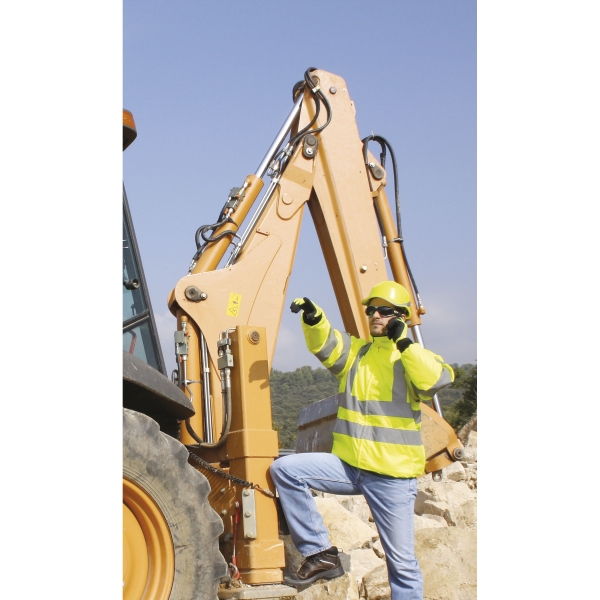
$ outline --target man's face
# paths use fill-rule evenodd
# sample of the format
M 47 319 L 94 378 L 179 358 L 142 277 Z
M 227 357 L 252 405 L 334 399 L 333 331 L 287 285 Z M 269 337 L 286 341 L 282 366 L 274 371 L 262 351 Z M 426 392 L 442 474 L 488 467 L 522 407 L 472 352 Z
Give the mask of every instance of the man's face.
M 379 312 L 375 312 L 369 319 L 370 334 L 374 337 L 381 337 L 386 335 L 387 331 L 387 323 L 395 316 L 384 317 L 379 314 Z M 369 301 L 369 305 L 374 306 L 385 306 L 394 308 L 394 305 L 383 299 L 379 298 L 373 298 Z M 398 318 L 402 318 L 402 315 L 397 315 Z

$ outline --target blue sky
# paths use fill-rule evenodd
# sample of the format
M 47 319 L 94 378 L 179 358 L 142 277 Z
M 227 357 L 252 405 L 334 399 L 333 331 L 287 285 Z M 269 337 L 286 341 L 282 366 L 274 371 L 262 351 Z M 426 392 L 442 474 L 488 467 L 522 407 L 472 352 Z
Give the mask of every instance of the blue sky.
M 239 185 L 247 174 L 254 172 L 291 108 L 291 89 L 309 66 L 319 67 L 344 77 L 357 109 L 357 121 L 361 138 L 373 132 L 389 139 L 398 159 L 404 237 L 408 258 L 426 308 L 422 331 L 426 345 L 451 362 L 473 362 L 477 359 L 476 340 L 476 3 L 471 0 L 452 2 L 346 2 L 260 3 L 124 2 L 124 107 L 133 112 L 139 137 L 124 154 L 124 179 L 168 370 L 173 363 L 172 334 L 176 324 L 165 304 L 169 292 L 185 273 L 194 250 L 194 233 L 198 226 L 214 221 L 231 187 Z M 343 327 L 310 216 L 306 211 L 287 303 L 296 296 L 308 296 L 323 307 L 336 327 Z M 284 311 L 273 367 L 287 371 L 306 364 L 320 365 L 305 349 L 298 318 Z M 394 200 L 390 178 L 389 197 Z
M 423 327 L 426 343 L 452 360 L 439 331 L 454 318 L 474 315 L 475 293 L 448 316 L 441 311 L 467 285 L 443 286 L 446 277 L 474 272 L 474 233 L 459 228 L 475 216 L 470 184 L 460 186 L 456 177 L 474 177 L 474 160 L 460 150 L 474 139 L 474 87 L 474 60 L 458 52 L 467 38 L 474 46 L 474 15 L 465 21 L 457 11 L 473 15 L 474 5 L 457 0 L 295 3 L 297 15 L 288 16 L 288 2 L 229 2 L 220 16 L 208 1 L 168 3 L 60 0 L 50 3 L 3 3 L 1 10 L 4 91 L 1 100 L 3 218 L 0 222 L 5 294 L 3 332 L 5 363 L 4 421 L 21 425 L 6 428 L 0 442 L 5 456 L 20 456 L 3 464 L 5 478 L 18 493 L 4 493 L 5 537 L 10 545 L 8 593 L 27 581 L 29 596 L 43 597 L 49 588 L 61 589 L 61 598 L 107 599 L 121 594 L 121 436 L 121 297 L 121 182 L 125 176 L 157 311 L 170 288 L 188 267 L 194 229 L 219 209 L 229 188 L 254 169 L 289 108 L 291 87 L 309 65 L 324 68 L 344 76 L 357 106 L 360 133 L 375 131 L 389 138 L 401 159 L 401 185 L 408 252 L 429 311 Z M 597 80 L 599 3 L 506 0 L 477 3 L 477 254 L 479 433 L 478 449 L 482 462 L 478 502 L 478 585 L 481 598 L 515 595 L 515 580 L 523 597 L 592 597 L 597 587 L 595 553 L 581 551 L 581 528 L 547 525 L 574 522 L 572 493 L 548 495 L 548 483 L 567 473 L 566 485 L 588 480 L 600 416 L 592 381 L 597 370 L 597 308 L 600 92 Z M 560 429 L 574 432 L 574 443 L 553 452 L 540 452 L 581 386 L 587 394 Z M 121 108 L 134 110 L 141 136 L 122 157 Z M 36 578 L 21 557 L 30 553 L 31 536 L 23 536 L 23 521 L 38 532 Z M 440 244 L 439 210 L 444 223 L 459 229 L 459 235 Z M 177 15 L 177 7 L 202 7 L 202 16 Z M 431 203 L 434 183 L 452 202 Z M 539 498 L 534 519 L 522 500 Z M 193 207 L 191 215 L 177 218 L 180 203 Z M 471 81 L 464 96 L 449 84 Z M 530 577 L 536 573 L 569 573 L 569 577 Z M 70 556 L 68 583 L 64 575 L 64 556 Z M 65 498 L 79 498 L 86 489 L 85 502 L 65 502 Z M 498 579 L 499 564 L 512 576 Z M 519 467 L 515 469 L 510 450 L 518 454 Z M 205 45 L 192 52 L 195 37 Z

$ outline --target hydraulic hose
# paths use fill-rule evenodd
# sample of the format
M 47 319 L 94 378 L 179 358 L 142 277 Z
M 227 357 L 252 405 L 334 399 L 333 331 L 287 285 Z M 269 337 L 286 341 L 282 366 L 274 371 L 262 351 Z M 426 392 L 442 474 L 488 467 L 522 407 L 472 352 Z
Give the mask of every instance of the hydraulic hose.
M 379 143 L 381 148 L 380 161 L 383 168 L 385 168 L 386 154 L 386 148 L 389 149 L 391 158 L 394 178 L 394 189 L 396 213 L 397 230 L 398 238 L 395 240 L 387 240 L 391 242 L 397 241 L 400 245 L 403 258 L 407 268 L 409 279 L 414 290 L 416 302 L 421 306 L 421 301 L 417 285 L 408 262 L 404 246 L 401 224 L 401 213 L 399 187 L 397 164 L 395 154 L 392 147 L 384 137 L 377 135 L 370 135 L 363 139 L 363 155 L 365 163 L 368 167 L 368 144 L 371 140 Z M 370 177 L 369 182 L 371 186 Z M 377 216 L 379 221 L 379 214 Z
M 204 442 L 198 435 L 192 427 L 189 419 L 185 420 L 186 429 L 190 435 L 197 443 L 197 445 L 189 447 L 206 448 L 219 448 L 224 444 L 228 436 L 230 430 L 232 414 L 232 409 L 231 388 L 227 388 L 224 390 L 225 412 L 223 422 L 223 430 L 220 438 L 217 442 L 213 443 Z

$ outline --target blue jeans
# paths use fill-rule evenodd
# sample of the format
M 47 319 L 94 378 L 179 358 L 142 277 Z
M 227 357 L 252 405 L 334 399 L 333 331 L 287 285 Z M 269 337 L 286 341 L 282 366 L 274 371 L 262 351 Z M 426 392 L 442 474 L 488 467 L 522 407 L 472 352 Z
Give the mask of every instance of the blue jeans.
M 309 556 L 327 549 L 332 545 L 310 489 L 338 495 L 354 495 L 363 494 L 371 510 L 385 552 L 392 600 L 423 600 L 423 584 L 421 571 L 414 553 L 414 504 L 417 493 L 416 478 L 402 479 L 382 475 L 352 467 L 331 453 L 301 453 L 280 458 L 274 461 L 270 469 L 295 546 L 302 555 Z

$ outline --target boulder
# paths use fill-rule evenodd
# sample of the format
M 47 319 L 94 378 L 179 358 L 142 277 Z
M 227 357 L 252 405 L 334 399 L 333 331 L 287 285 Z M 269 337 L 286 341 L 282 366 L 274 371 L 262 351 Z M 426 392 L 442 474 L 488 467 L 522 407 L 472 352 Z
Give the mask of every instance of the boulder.
M 367 525 L 360 519 L 341 506 L 334 498 L 322 498 L 317 496 L 315 499 L 317 504 L 318 509 L 328 530 L 331 543 L 346 552 L 356 549 L 370 547 L 379 537 L 377 532 Z
M 471 431 L 470 430 L 467 441 L 467 447 L 472 450 L 477 450 L 477 433 L 476 429 Z
M 291 535 L 279 535 L 280 539 L 284 542 L 285 564 L 285 570 L 291 573 L 296 573 L 304 559 L 301 553 L 296 548 L 292 540 Z
M 477 570 L 476 531 L 453 527 L 445 528 L 420 530 L 415 533 L 415 550 L 424 577 L 424 600 L 476 600 L 477 594 Z
M 430 514 L 425 514 L 421 515 L 414 515 L 414 528 L 415 530 L 427 528 L 447 527 L 448 525 L 447 521 L 441 516 Z
M 376 553 L 371 549 L 357 549 L 349 552 L 350 557 L 351 571 L 352 576 L 355 577 L 358 586 L 361 587 L 363 578 L 369 573 L 381 565 L 385 565 L 385 561 L 378 557 Z
M 430 514 L 444 517 L 448 524 L 453 526 L 474 527 L 476 523 L 476 496 L 474 492 L 466 483 L 450 481 L 437 483 L 431 480 L 423 483 L 417 494 L 415 505 L 415 511 L 416 515 Z
M 374 553 L 380 558 L 384 559 L 385 557 L 385 551 L 384 553 L 383 547 L 380 540 L 377 540 L 373 545 L 372 549 L 373 549 Z
M 333 600 L 359 600 L 359 592 L 357 582 L 351 573 L 346 573 L 342 576 L 331 580 L 321 580 L 300 591 L 294 598 L 297 600 L 322 600 L 326 599 Z
M 443 501 L 425 500 L 421 507 L 421 515 L 425 514 L 438 516 L 444 519 L 448 525 L 455 526 L 457 525 L 454 507 L 451 508 L 447 503 Z
M 391 591 L 388 580 L 387 568 L 385 564 L 376 568 L 364 577 L 360 592 L 360 596 L 366 600 L 391 600 Z
M 461 462 L 465 468 L 477 462 L 477 450 L 465 446 L 464 456 L 461 460 Z
M 334 499 L 349 512 L 368 525 L 374 522 L 370 509 L 363 495 L 351 495 L 353 496 L 337 495 L 323 493 L 321 497 L 328 498 L 332 498 Z
M 443 470 L 444 477 L 448 480 L 457 482 L 466 480 L 466 474 L 465 469 L 461 463 L 457 461 L 458 462 L 454 462 Z
M 433 501 L 438 498 L 432 492 L 425 488 L 422 489 L 418 489 L 414 509 L 415 514 L 419 515 L 423 514 L 423 507 L 425 501 Z

